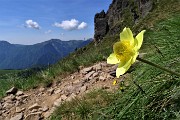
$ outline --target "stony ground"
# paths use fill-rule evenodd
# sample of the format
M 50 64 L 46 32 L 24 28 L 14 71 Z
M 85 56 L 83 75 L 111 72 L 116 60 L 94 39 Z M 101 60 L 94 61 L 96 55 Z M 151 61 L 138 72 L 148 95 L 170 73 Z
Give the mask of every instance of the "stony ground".
M 52 83 L 54 84 L 50 87 L 46 88 L 40 87 L 41 88 L 32 89 L 28 91 L 21 91 L 15 88 L 12 88 L 6 92 L 7 96 L 3 98 L 0 102 L 0 120 L 40 120 L 48 119 L 52 112 L 63 102 L 72 100 L 73 98 L 80 97 L 84 94 L 94 89 L 104 89 L 112 91 L 118 88 L 115 87 L 117 86 L 113 86 L 112 83 L 114 78 L 111 74 L 115 70 L 117 66 L 108 65 L 104 62 L 102 62 L 87 68 L 83 68 L 78 72 L 76 72 L 66 77 L 62 80 L 58 80 L 58 78 L 56 78 L 58 82 Z

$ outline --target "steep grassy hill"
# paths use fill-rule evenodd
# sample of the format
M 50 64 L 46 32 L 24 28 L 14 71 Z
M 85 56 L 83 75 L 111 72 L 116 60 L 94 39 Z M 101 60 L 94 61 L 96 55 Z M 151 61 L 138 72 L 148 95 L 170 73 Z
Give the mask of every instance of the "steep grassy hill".
M 131 74 L 129 74 L 125 81 L 125 85 L 120 87 L 124 87 L 124 93 L 120 90 L 114 93 L 109 93 L 101 90 L 92 92 L 88 94 L 81 99 L 77 99 L 71 102 L 67 102 L 61 105 L 56 111 L 52 117 L 52 120 L 58 120 L 62 118 L 69 119 L 92 119 L 107 120 L 111 119 L 120 120 L 120 119 L 127 120 L 160 120 L 162 119 L 167 120 L 176 119 L 180 119 L 180 93 L 180 78 L 174 75 L 165 72 L 157 68 L 148 65 L 141 62 L 137 62 L 133 67 Z M 179 51 L 180 45 L 180 28 L 179 30 L 180 22 L 180 14 L 179 1 L 169 1 L 165 0 L 160 4 L 143 20 L 140 23 L 133 27 L 134 33 L 146 28 L 147 32 L 146 30 L 143 46 L 140 52 L 145 54 L 144 59 L 146 59 L 160 65 L 177 72 L 178 74 L 180 71 L 180 49 Z M 102 60 L 108 56 L 112 51 L 112 44 L 119 39 L 119 35 L 111 37 L 107 35 L 103 42 L 98 44 L 95 48 L 87 47 L 85 52 L 80 56 L 76 57 L 76 59 L 71 56 L 68 60 L 64 60 L 66 64 L 63 64 L 65 71 L 75 68 L 74 63 L 79 64 L 78 61 L 82 61 L 83 65 L 89 65 L 89 64 L 97 61 Z M 138 88 L 139 85 L 142 89 Z M 133 82 L 136 81 L 136 84 Z M 78 54 L 76 53 L 74 56 Z M 67 64 L 70 63 L 71 65 Z
M 120 120 L 118 119 L 131 120 L 146 120 L 150 119 L 159 120 L 163 119 L 167 120 L 176 119 L 180 119 L 180 82 L 180 78 L 148 65 L 141 62 L 138 62 L 132 66 L 131 72 L 125 80 L 125 83 L 129 83 L 124 85 L 124 93 L 120 90 L 114 93 L 107 92 L 102 90 L 93 91 L 81 99 L 77 99 L 63 104 L 56 111 L 51 118 L 52 120 L 67 119 L 93 119 L 98 120 L 111 119 Z M 180 28 L 179 30 L 180 22 L 180 4 L 178 0 L 162 0 L 149 14 L 146 18 L 140 21 L 139 23 L 132 27 L 133 33 L 137 34 L 140 30 L 146 29 L 146 31 L 143 45 L 140 51 L 142 53 L 146 53 L 144 58 L 155 63 L 173 70 L 179 73 L 180 71 L 179 57 L 180 53 L 179 49 L 180 43 Z M 77 50 L 77 51 L 71 54 L 46 70 L 40 72 L 28 78 L 13 78 L 10 80 L 3 81 L 0 85 L 0 95 L 4 95 L 4 92 L 11 86 L 15 86 L 21 89 L 35 88 L 36 87 L 43 83 L 48 86 L 54 78 L 58 77 L 59 78 L 79 70 L 79 66 L 89 66 L 96 62 L 106 60 L 106 59 L 112 51 L 112 47 L 115 42 L 119 40 L 119 34 L 112 36 L 106 36 L 100 43 L 92 43 L 85 47 Z M 139 85 L 142 89 L 142 90 L 137 87 Z M 137 85 L 132 81 L 136 81 Z

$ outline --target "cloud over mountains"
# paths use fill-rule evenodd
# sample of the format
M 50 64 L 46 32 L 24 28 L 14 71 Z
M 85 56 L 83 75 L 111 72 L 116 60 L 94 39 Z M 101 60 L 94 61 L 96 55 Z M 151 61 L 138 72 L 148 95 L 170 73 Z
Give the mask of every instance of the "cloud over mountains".
M 38 23 L 32 20 L 26 20 L 25 23 L 26 23 L 25 27 L 29 28 L 40 29 L 40 27 Z
M 70 19 L 72 20 L 67 20 L 60 22 L 62 23 L 55 22 L 54 25 L 55 27 L 59 27 L 65 30 L 67 30 L 72 31 L 70 30 L 75 30 L 80 29 L 78 30 L 83 29 L 85 29 L 87 27 L 87 23 L 83 22 L 82 21 L 79 25 L 79 21 L 75 19 Z

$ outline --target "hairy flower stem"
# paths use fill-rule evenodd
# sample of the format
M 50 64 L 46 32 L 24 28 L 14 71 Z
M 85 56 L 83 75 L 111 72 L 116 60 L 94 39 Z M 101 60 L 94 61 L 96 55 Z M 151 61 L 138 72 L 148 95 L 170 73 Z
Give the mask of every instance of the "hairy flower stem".
M 160 66 L 147 60 L 143 59 L 139 57 L 137 57 L 137 61 L 138 60 L 145 63 L 153 66 L 160 69 L 172 74 L 176 75 L 176 76 L 180 77 L 180 74 L 170 70 L 166 68 Z

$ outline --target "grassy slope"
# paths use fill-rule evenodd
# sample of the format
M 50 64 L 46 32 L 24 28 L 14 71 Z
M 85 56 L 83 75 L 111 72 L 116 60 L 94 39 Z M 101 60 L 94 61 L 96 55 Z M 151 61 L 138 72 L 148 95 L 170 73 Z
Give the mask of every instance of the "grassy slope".
M 63 116 L 67 117 L 72 116 L 72 112 L 74 114 L 74 118 L 79 119 L 85 119 L 87 116 L 87 119 L 117 119 L 121 118 L 128 119 L 143 119 L 152 118 L 157 119 L 162 118 L 172 118 L 179 115 L 178 111 L 180 106 L 178 101 L 179 97 L 179 78 L 168 74 L 160 70 L 147 65 L 141 63 L 137 63 L 134 68 L 135 69 L 126 81 L 129 81 L 129 86 L 126 87 L 125 92 L 118 91 L 114 94 L 103 91 L 95 91 L 90 93 L 81 100 L 76 100 L 69 103 L 63 104 L 57 111 L 52 118 L 58 120 Z M 145 36 L 145 38 L 141 52 L 145 52 L 149 53 L 144 57 L 147 59 L 160 64 L 164 66 L 168 67 L 179 72 L 178 62 L 179 58 L 179 51 L 178 47 L 180 44 L 178 41 L 179 39 L 179 25 L 180 15 L 178 14 L 179 10 L 179 5 L 178 0 L 162 0 L 162 4 L 153 11 L 148 17 L 133 28 L 133 32 L 137 33 L 143 29 L 147 29 Z M 87 66 L 92 64 L 95 62 L 105 60 L 112 51 L 112 47 L 113 43 L 119 39 L 119 35 L 115 36 L 108 36 L 104 39 L 102 43 L 97 44 L 97 46 L 94 46 L 93 43 L 86 47 L 78 50 L 67 57 L 55 65 L 44 71 L 38 73 L 26 79 L 24 78 L 11 77 L 8 79 L 0 81 L 0 96 L 3 96 L 6 90 L 10 88 L 11 86 L 15 86 L 21 89 L 27 89 L 35 87 L 42 83 L 49 84 L 52 78 L 60 75 L 62 77 L 67 74 L 71 73 L 78 70 L 78 66 Z M 137 79 L 138 82 L 142 87 L 146 93 L 146 95 L 141 94 L 135 85 L 131 82 L 132 78 L 132 75 L 135 76 L 144 71 L 146 72 Z M 163 57 L 158 53 L 156 47 L 163 53 Z M 77 103 L 79 104 L 73 104 L 73 102 Z
M 155 119 L 153 120 L 162 119 L 180 119 L 180 100 L 179 102 L 180 96 L 180 79 L 177 77 L 143 63 L 138 62 L 134 66 L 134 70 L 125 81 L 130 85 L 125 86 L 125 92 L 118 91 L 115 93 L 108 93 L 104 91 L 94 91 L 88 94 L 83 98 L 74 100 L 74 101 L 65 103 L 57 109 L 51 119 L 54 120 L 58 120 L 62 118 L 71 119 L 108 119 L 120 119 L 129 120 L 134 119 L 138 120 L 145 119 Z M 179 10 L 177 1 L 168 1 L 164 0 L 161 5 L 154 10 L 142 23 L 134 27 L 134 29 L 136 32 L 145 28 L 147 29 L 144 41 L 143 46 L 140 52 L 148 53 L 143 57 L 148 60 L 156 63 L 162 66 L 164 66 L 177 72 L 180 72 L 180 63 L 179 65 L 180 57 L 180 53 L 179 49 L 180 43 L 179 38 L 180 28 L 179 30 L 180 22 L 180 15 L 178 12 Z M 106 58 L 112 49 L 112 43 L 119 37 L 115 37 L 114 40 L 107 38 L 105 40 L 98 48 L 100 58 L 103 54 Z M 145 92 L 145 94 L 142 93 L 132 81 L 134 76 L 135 79 Z M 97 54 L 96 52 L 92 54 Z

